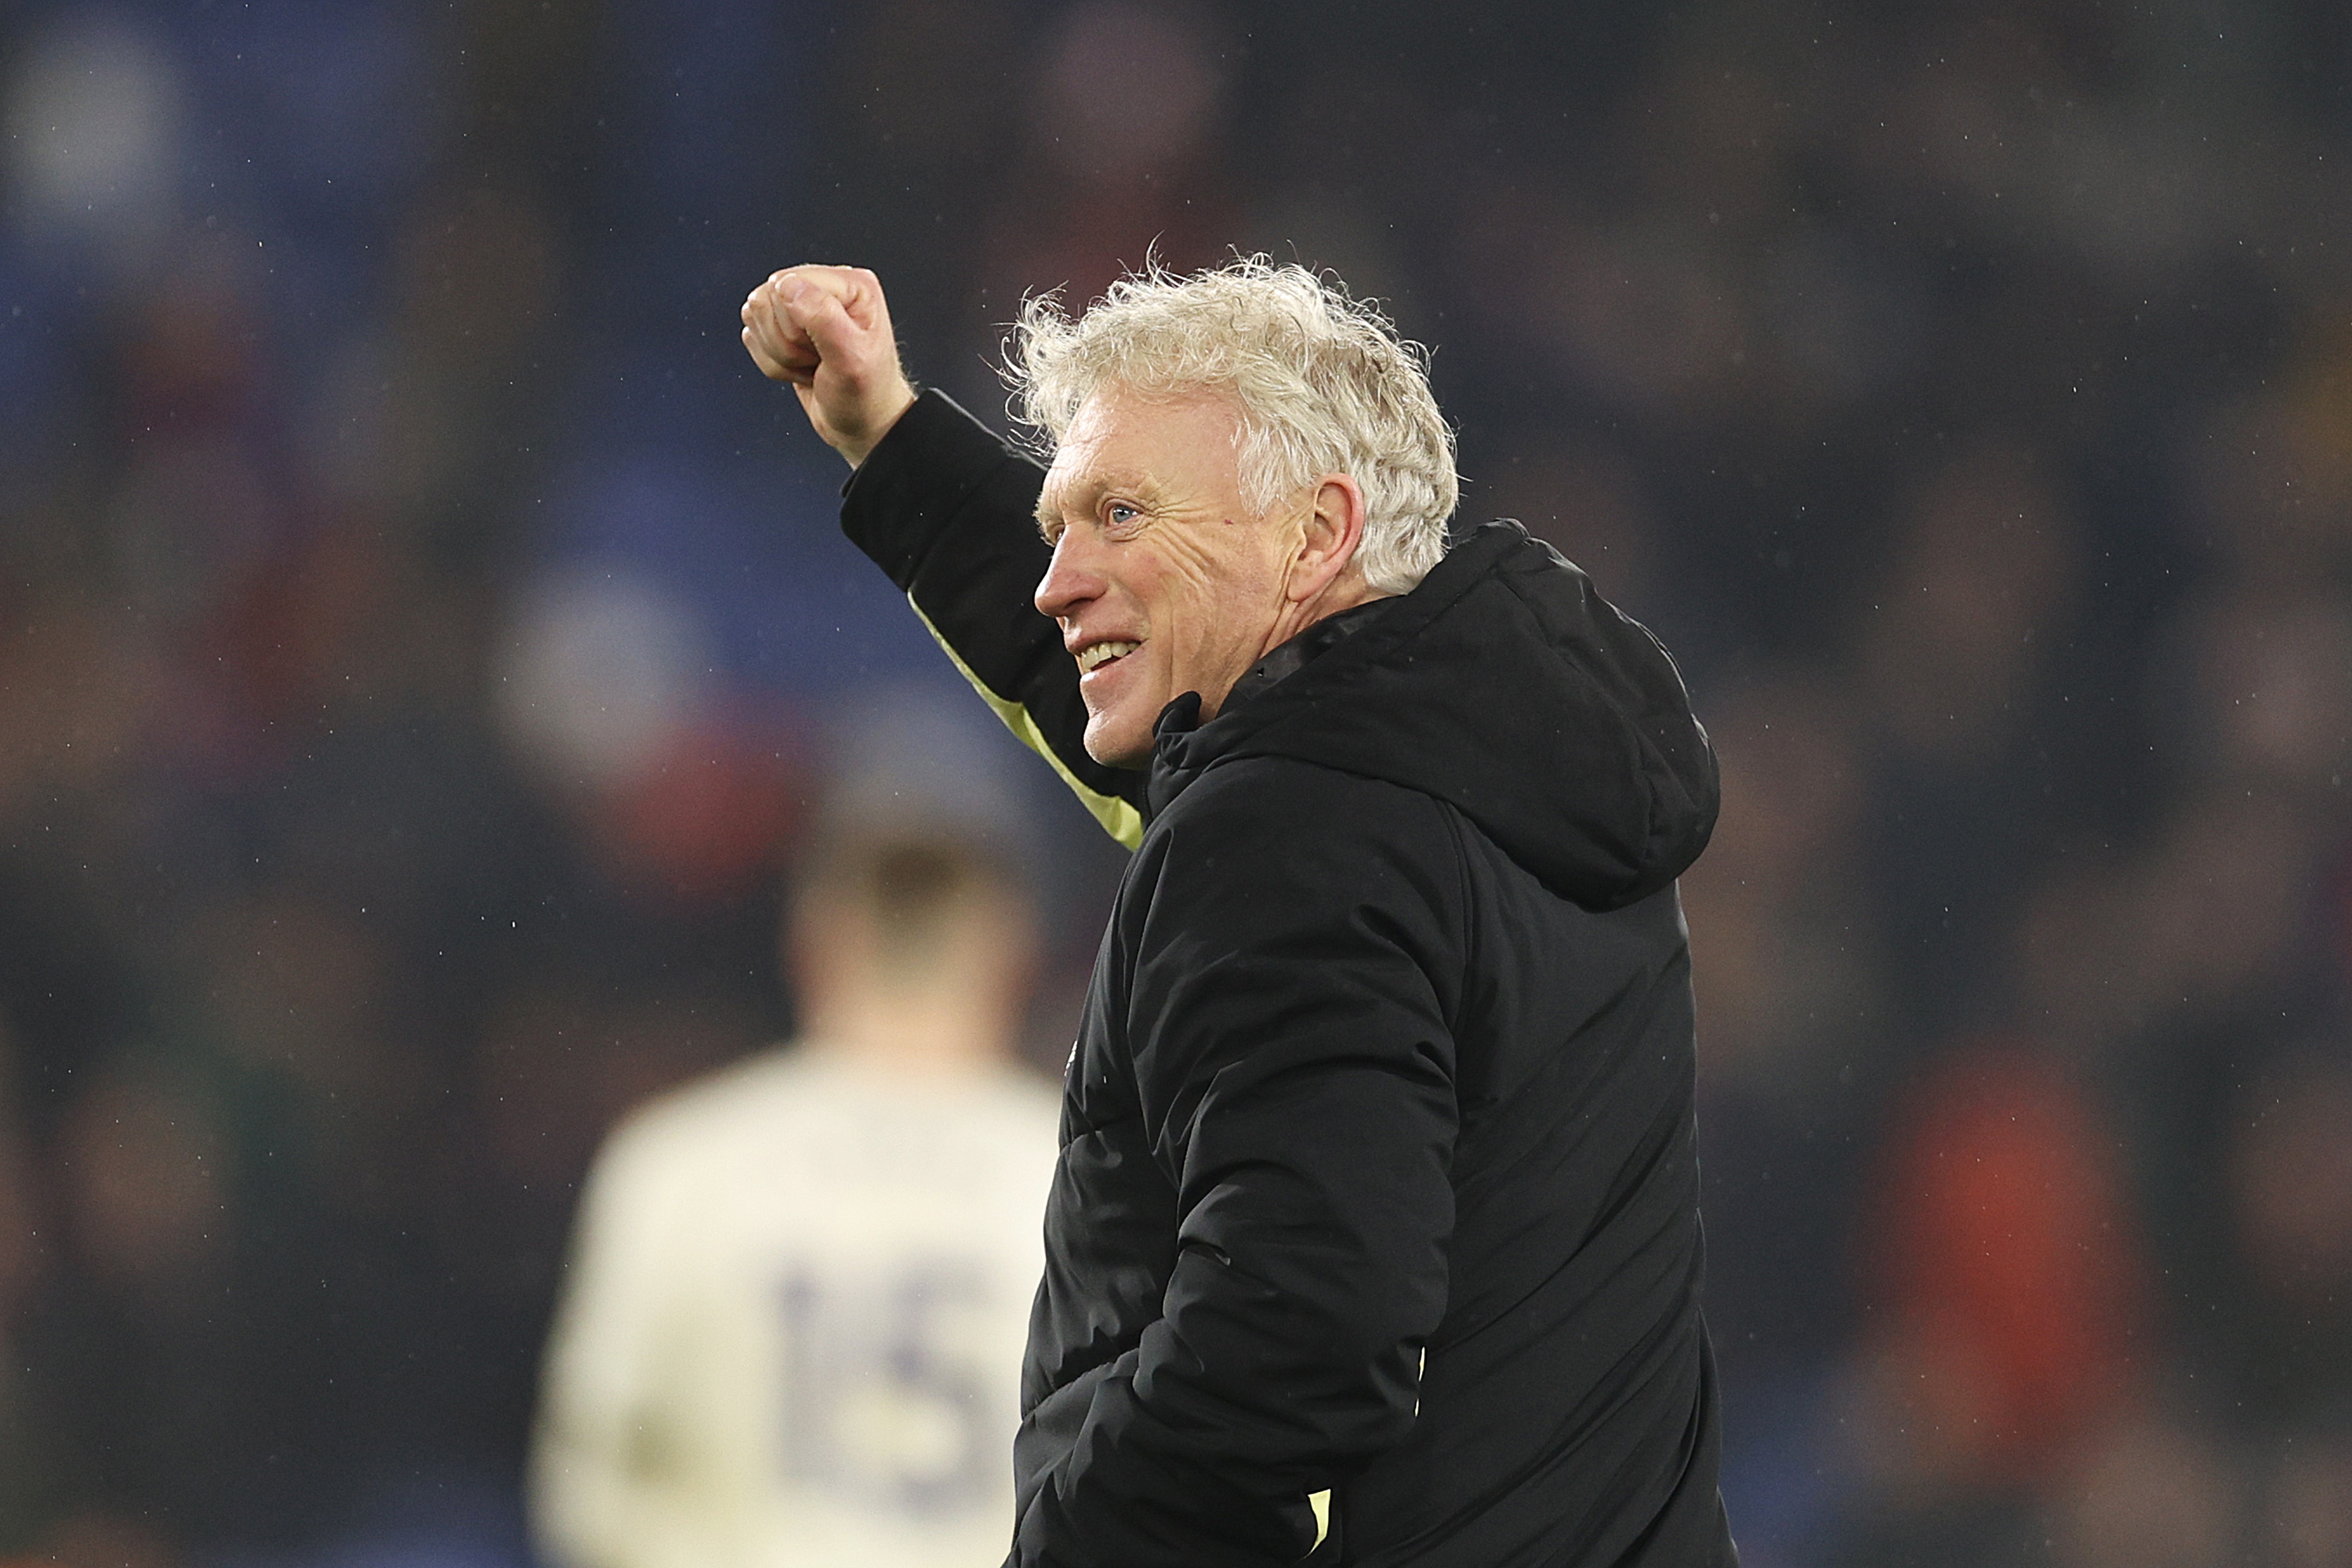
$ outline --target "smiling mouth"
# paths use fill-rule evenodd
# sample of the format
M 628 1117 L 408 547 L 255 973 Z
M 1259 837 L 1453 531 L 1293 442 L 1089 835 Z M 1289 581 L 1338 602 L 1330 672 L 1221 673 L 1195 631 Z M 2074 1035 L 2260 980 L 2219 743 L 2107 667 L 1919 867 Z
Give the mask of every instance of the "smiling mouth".
M 1089 673 L 1132 652 L 1140 646 L 1137 641 L 1105 641 L 1091 645 L 1077 653 L 1076 660 L 1082 674 Z

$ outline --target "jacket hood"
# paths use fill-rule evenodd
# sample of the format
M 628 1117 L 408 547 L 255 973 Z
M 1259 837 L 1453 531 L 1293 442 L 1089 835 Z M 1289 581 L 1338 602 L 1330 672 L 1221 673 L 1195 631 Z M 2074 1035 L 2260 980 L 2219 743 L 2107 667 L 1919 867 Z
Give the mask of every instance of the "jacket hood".
M 1668 886 L 1704 849 L 1717 815 L 1718 782 L 1715 758 L 1674 662 L 1655 637 L 1600 596 L 1586 574 L 1513 521 L 1486 524 L 1455 545 L 1418 586 L 1292 674 L 1202 725 L 1197 695 L 1178 700 L 1162 717 L 1148 787 L 1154 816 L 1204 769 L 1240 757 L 1285 757 L 1394 783 L 1454 805 L 1513 859 L 1558 894 L 1593 910 L 1623 907 Z

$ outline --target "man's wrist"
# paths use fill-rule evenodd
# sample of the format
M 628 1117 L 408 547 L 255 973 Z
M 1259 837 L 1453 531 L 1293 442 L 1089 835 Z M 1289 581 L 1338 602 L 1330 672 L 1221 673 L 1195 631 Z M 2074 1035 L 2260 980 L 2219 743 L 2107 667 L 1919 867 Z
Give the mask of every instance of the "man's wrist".
M 897 390 L 897 395 L 890 400 L 890 412 L 878 421 L 872 437 L 854 451 L 845 446 L 836 447 L 854 468 L 860 468 L 874 450 L 888 435 L 918 400 L 920 392 L 910 381 L 901 380 Z

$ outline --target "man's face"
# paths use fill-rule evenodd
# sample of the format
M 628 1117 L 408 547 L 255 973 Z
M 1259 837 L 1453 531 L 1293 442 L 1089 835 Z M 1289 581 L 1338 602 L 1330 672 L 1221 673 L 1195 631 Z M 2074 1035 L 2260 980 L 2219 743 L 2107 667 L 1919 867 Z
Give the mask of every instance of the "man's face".
M 1064 434 L 1041 496 L 1038 515 L 1055 556 L 1034 597 L 1037 609 L 1055 619 L 1081 669 L 1080 689 L 1090 717 L 1084 742 L 1090 756 L 1108 764 L 1140 767 L 1150 757 L 1154 721 L 1169 700 L 1189 690 L 1201 692 L 1204 716 L 1214 714 L 1236 680 L 1271 647 L 1286 608 L 1284 589 L 1299 530 L 1260 519 L 1242 495 L 1237 472 L 1238 411 L 1229 399 L 1213 392 L 1154 402 L 1116 385 L 1090 396 Z

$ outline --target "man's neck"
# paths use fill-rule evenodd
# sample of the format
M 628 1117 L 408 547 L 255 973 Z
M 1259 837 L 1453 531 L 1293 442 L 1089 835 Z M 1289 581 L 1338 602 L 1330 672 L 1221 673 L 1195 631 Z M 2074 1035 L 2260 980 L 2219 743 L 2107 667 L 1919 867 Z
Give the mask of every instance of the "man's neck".
M 1370 587 L 1351 567 L 1344 575 L 1331 583 L 1311 599 L 1288 606 L 1269 629 L 1257 656 L 1260 659 L 1329 617 L 1390 595 Z
M 1265 654 L 1226 693 L 1215 711 L 1222 712 L 1245 702 L 1282 680 L 1371 619 L 1371 612 L 1389 602 L 1394 595 L 1370 594 L 1325 616 Z M 1204 708 L 1203 720 L 1215 716 Z

